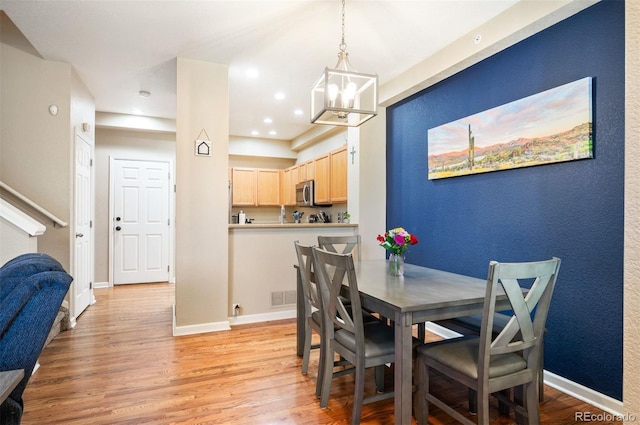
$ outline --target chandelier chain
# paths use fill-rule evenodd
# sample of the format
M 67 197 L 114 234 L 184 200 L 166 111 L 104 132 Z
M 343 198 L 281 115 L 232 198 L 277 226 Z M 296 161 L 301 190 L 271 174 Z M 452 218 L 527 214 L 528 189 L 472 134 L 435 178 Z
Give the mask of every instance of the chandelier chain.
M 342 34 L 341 43 L 339 47 L 342 52 L 346 51 L 347 46 L 345 42 L 345 0 L 342 0 Z

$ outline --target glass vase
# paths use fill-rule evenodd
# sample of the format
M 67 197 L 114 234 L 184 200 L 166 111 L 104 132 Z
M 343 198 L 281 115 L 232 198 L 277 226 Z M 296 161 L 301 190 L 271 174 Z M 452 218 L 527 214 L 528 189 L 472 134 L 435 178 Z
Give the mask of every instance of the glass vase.
M 395 254 L 391 253 L 389 259 L 389 274 L 392 276 L 400 277 L 404 275 L 404 255 L 400 254 Z

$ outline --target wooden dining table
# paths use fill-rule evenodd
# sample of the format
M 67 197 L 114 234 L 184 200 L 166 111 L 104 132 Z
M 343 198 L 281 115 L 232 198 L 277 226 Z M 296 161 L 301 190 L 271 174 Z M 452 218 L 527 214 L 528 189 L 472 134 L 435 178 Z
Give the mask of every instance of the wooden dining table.
M 412 356 L 413 352 L 412 339 L 412 326 L 415 324 L 482 313 L 487 280 L 405 263 L 404 277 L 393 277 L 388 272 L 388 261 L 382 260 L 357 260 L 355 264 L 358 287 L 361 298 L 362 307 L 378 313 L 394 322 L 395 332 L 394 405 L 395 423 L 401 425 L 411 424 L 412 410 Z M 297 301 L 297 353 L 301 357 L 304 341 L 304 302 L 300 277 L 298 274 Z M 504 295 L 497 298 L 497 311 L 509 309 L 508 301 Z

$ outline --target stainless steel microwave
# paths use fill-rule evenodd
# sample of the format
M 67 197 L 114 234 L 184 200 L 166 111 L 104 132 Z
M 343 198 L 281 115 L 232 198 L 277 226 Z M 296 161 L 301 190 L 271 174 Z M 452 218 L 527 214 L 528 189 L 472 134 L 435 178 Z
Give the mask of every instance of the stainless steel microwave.
M 296 206 L 301 207 L 314 207 L 314 180 L 309 180 L 307 181 L 301 182 L 296 185 Z

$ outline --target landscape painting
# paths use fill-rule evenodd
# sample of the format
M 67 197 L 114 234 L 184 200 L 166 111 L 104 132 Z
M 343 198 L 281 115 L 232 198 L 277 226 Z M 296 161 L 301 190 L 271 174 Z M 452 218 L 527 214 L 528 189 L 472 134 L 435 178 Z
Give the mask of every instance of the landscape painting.
M 436 179 L 582 159 L 593 158 L 592 121 L 592 77 L 587 77 L 501 106 L 500 106 L 428 130 L 428 180 Z

